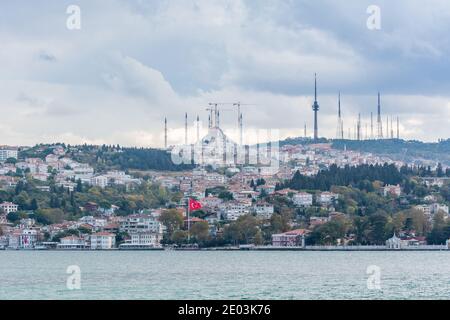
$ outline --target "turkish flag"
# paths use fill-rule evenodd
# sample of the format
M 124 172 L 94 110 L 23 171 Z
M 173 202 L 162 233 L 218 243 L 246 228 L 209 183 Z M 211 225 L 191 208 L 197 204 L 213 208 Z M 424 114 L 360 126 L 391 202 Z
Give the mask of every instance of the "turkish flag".
M 189 199 L 189 210 L 191 211 L 195 211 L 201 209 L 202 207 L 201 203 L 193 199 Z

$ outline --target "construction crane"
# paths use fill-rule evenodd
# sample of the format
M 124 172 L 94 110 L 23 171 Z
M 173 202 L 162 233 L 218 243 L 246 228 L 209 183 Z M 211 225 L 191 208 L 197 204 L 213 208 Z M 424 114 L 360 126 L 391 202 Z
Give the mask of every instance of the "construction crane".
M 238 113 L 237 114 L 238 123 L 239 137 L 239 141 L 240 145 L 243 145 L 243 120 L 241 110 L 241 106 L 252 106 L 255 104 L 244 104 L 240 102 L 235 102 L 237 103 L 233 103 L 233 106 L 238 108 L 237 109 Z
M 219 108 L 219 106 L 228 105 L 232 105 L 232 103 L 220 103 L 217 102 L 213 103 L 209 103 L 209 108 L 205 109 L 210 112 L 210 128 L 214 127 L 213 126 L 218 128 L 220 123 L 220 111 L 231 111 L 231 109 L 227 109 Z M 213 116 L 214 113 L 214 118 Z

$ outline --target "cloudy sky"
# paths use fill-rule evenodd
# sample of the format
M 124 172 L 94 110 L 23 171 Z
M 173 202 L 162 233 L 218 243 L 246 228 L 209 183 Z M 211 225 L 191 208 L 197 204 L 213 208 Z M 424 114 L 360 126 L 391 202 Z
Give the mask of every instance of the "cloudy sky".
M 169 144 L 183 142 L 184 113 L 188 112 L 190 122 L 198 115 L 207 123 L 207 103 L 241 101 L 250 105 L 243 108 L 246 133 L 256 129 L 278 129 L 283 137 L 302 135 L 305 122 L 311 136 L 314 72 L 318 74 L 320 112 L 319 117 L 320 135 L 332 138 L 336 136 L 337 110 L 337 95 L 341 90 L 345 132 L 354 126 L 359 112 L 364 124 L 369 122 L 370 112 L 376 112 L 376 91 L 382 91 L 383 121 L 387 116 L 400 117 L 402 138 L 431 141 L 450 137 L 450 5 L 447 0 L 406 0 L 402 1 L 360 0 L 307 1 L 297 0 L 173 0 L 109 0 L 69 1 L 37 0 L 32 2 L 16 1 L 1 1 L 0 9 L 0 144 L 29 145 L 41 142 L 92 143 L 118 144 L 132 146 L 163 146 L 163 119 L 167 116 L 169 124 Z M 236 112 L 226 105 L 221 114 L 221 125 L 232 138 L 237 136 Z M 381 8 L 381 30 L 367 29 L 367 7 L 375 4 Z M 78 5 L 81 10 L 81 30 L 67 29 L 68 5 Z

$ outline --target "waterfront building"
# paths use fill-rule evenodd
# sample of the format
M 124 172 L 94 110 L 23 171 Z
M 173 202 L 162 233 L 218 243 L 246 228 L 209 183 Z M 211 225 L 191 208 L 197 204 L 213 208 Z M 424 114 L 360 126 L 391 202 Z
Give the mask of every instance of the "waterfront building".
M 100 233 L 95 233 L 90 236 L 90 246 L 92 250 L 106 250 L 111 249 L 115 247 L 115 234 L 110 233 L 106 232 L 98 232 Z
M 308 230 L 304 229 L 296 229 L 298 230 L 293 230 L 283 233 L 277 234 L 273 234 L 272 237 L 272 246 L 277 247 L 294 247 L 298 246 L 305 247 L 305 237 L 308 232 Z
M 386 248 L 389 249 L 402 249 L 405 245 L 402 240 L 398 237 L 397 237 L 395 233 L 394 233 L 393 237 L 392 237 L 387 240 L 386 241 Z
M 153 232 L 137 232 L 131 234 L 131 239 L 130 241 L 119 246 L 120 249 L 135 249 L 156 248 L 160 248 L 161 246 L 162 234 Z
M 87 248 L 86 241 L 82 238 L 74 236 L 69 236 L 60 239 L 60 243 L 57 246 L 58 249 L 67 249 L 72 250 L 83 249 Z

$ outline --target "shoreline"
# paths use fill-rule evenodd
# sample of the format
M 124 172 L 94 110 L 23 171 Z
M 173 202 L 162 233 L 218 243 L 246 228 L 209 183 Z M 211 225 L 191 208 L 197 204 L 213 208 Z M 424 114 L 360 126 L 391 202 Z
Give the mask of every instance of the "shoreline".
M 36 249 L 32 248 L 26 249 L 18 249 L 10 248 L 0 249 L 0 251 L 36 251 L 69 252 L 110 252 L 145 251 L 193 251 L 197 252 L 206 251 L 234 252 L 241 251 L 258 251 L 265 252 L 270 251 L 274 252 L 289 251 L 318 252 L 396 252 L 408 252 L 415 251 L 413 252 L 428 251 L 450 251 L 450 249 L 445 246 L 400 248 L 395 249 L 370 246 L 364 247 L 286 247 L 273 247 L 268 246 L 264 247 L 224 247 L 202 248 L 130 248 L 124 249 L 120 248 L 106 249 L 98 249 L 94 250 L 88 249 L 46 249 L 40 248 Z

